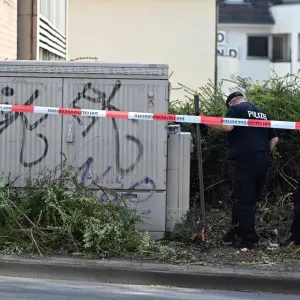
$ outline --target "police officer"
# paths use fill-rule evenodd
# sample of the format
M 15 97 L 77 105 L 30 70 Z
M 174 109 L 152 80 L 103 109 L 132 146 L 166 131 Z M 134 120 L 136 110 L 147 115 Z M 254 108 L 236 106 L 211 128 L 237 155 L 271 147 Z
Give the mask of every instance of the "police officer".
M 270 151 L 273 151 L 278 140 L 278 137 L 274 129 L 266 128 L 244 127 L 227 125 L 208 125 L 211 127 L 223 131 L 228 132 L 228 157 L 234 162 L 233 175 L 233 192 L 235 200 L 232 210 L 232 226 L 222 240 L 223 245 L 234 246 L 241 248 L 245 247 L 249 249 L 253 248 L 259 242 L 259 237 L 255 229 L 255 207 L 261 196 L 265 182 L 270 162 Z M 253 104 L 247 101 L 243 94 L 239 92 L 234 92 L 227 97 L 226 104 L 228 108 L 226 117 L 233 118 L 267 120 L 268 116 Z

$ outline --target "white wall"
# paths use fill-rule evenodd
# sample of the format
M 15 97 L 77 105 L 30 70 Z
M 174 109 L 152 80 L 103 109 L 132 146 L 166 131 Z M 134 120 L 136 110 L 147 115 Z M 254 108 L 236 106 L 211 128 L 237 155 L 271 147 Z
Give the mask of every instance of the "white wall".
M 284 76 L 288 74 L 288 73 L 292 73 L 292 68 L 291 63 L 287 62 L 288 63 L 274 63 L 270 62 L 270 76 L 272 76 L 272 73 L 278 74 L 280 76 Z
M 227 56 L 218 56 L 217 65 L 218 63 L 218 84 L 222 86 L 222 90 L 225 94 L 229 94 L 236 86 L 237 85 L 233 82 L 238 75 L 239 73 L 239 66 L 238 59 L 233 57 Z
M 300 22 L 300 4 L 290 4 L 288 5 L 280 5 L 271 7 L 271 11 L 273 16 L 275 20 L 275 24 L 272 29 L 272 33 L 284 33 L 282 34 L 291 33 L 291 45 L 292 55 L 291 53 L 292 62 L 290 66 L 290 72 L 297 74 L 299 71 L 300 66 L 299 59 L 299 44 Z
M 173 88 L 180 82 L 195 90 L 210 80 L 214 80 L 215 62 L 215 44 L 216 0 L 101 0 L 69 0 L 68 29 L 68 52 L 70 59 L 80 57 L 98 57 L 101 62 L 136 62 L 165 63 L 170 65 L 170 72 L 174 71 L 171 80 Z M 185 99 L 183 91 L 173 91 L 170 99 Z
M 300 30 L 300 5 L 298 4 L 290 4 L 288 5 L 280 5 L 272 6 L 271 8 L 271 12 L 275 21 L 275 24 L 273 25 L 272 32 L 277 33 L 282 33 L 299 32 Z
M 250 77 L 254 80 L 262 81 L 268 78 L 270 73 L 270 63 L 268 59 L 257 59 L 247 58 L 247 35 L 257 35 L 261 34 L 265 35 L 270 33 L 272 27 L 268 26 L 258 26 L 252 25 L 251 27 L 247 25 L 227 24 L 229 25 L 222 24 L 218 24 L 218 31 L 225 31 L 227 39 L 226 44 L 238 48 L 239 54 L 237 58 L 238 62 L 238 69 L 237 74 L 241 77 Z

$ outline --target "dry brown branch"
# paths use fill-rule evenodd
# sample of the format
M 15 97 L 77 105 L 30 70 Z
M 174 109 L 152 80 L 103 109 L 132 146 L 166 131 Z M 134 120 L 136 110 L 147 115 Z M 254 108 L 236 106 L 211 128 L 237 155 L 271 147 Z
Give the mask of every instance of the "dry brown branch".
M 204 189 L 205 191 L 221 183 L 225 182 L 225 180 L 220 180 L 222 181 L 219 181 L 215 183 L 212 184 Z
M 293 185 L 282 172 L 279 172 L 279 175 L 292 187 L 295 191 L 296 188 L 297 187 Z
M 37 243 L 33 235 L 33 228 L 32 227 L 30 233 L 31 231 L 31 236 L 32 240 L 36 247 L 37 251 L 38 251 L 40 256 L 43 257 L 43 256 Z

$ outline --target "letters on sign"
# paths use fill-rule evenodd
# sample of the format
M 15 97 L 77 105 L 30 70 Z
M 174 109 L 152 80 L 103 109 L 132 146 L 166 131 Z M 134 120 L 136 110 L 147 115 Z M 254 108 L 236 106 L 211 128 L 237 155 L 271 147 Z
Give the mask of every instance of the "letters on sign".
M 228 56 L 236 58 L 238 58 L 239 54 L 238 49 L 237 47 L 229 47 L 219 46 L 217 49 L 218 56 Z
M 227 56 L 234 57 L 234 58 L 238 58 L 238 48 L 236 47 L 227 47 Z
M 229 56 L 234 58 L 238 58 L 239 54 L 238 48 L 234 46 L 227 46 L 226 43 L 226 32 L 224 31 L 218 31 L 217 36 L 217 44 L 218 42 L 217 52 L 218 56 Z
M 221 46 L 220 45 L 217 49 L 218 56 L 226 56 L 226 51 L 225 47 Z
M 218 31 L 217 36 L 217 41 L 219 45 L 223 45 L 226 44 L 226 32 L 222 31 Z

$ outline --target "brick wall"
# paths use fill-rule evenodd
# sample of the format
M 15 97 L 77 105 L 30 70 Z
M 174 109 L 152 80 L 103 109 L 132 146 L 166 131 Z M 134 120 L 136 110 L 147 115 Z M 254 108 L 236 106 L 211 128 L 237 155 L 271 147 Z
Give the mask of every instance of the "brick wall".
M 0 60 L 8 59 L 9 60 L 13 60 L 17 58 L 17 0 L 0 0 Z

